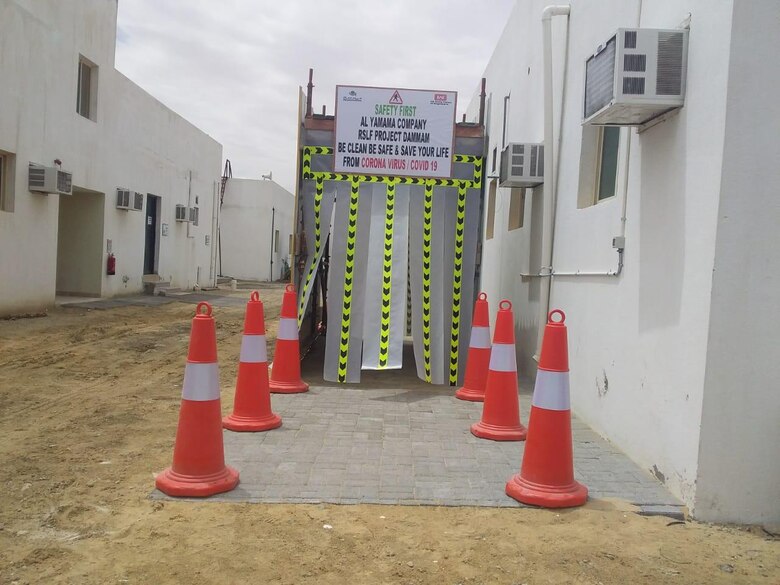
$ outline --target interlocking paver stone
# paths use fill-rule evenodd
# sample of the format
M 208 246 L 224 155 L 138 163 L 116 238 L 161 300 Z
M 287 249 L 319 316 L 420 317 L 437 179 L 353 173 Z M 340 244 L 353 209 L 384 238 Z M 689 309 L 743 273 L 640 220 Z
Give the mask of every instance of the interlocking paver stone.
M 226 460 L 241 471 L 241 482 L 238 489 L 209 499 L 223 501 L 313 503 L 435 505 L 513 507 L 521 505 L 504 494 L 505 482 L 519 470 L 524 442 L 495 442 L 474 438 L 468 428 L 481 417 L 481 404 L 456 400 L 450 388 L 431 387 L 419 390 L 355 387 L 313 386 L 307 394 L 273 395 L 273 409 L 284 418 L 282 428 L 264 433 L 224 433 Z M 643 470 L 574 416 L 572 420 L 576 477 L 588 485 L 592 498 L 618 498 L 639 505 L 644 513 L 680 514 L 683 506 L 650 473 Z M 523 419 L 527 423 L 529 395 L 520 396 Z M 153 497 L 164 497 L 158 491 Z
M 514 507 L 521 505 L 504 494 L 505 482 L 520 469 L 524 442 L 496 442 L 475 438 L 470 432 L 470 425 L 480 419 L 482 404 L 456 400 L 452 389 L 428 385 L 416 379 L 410 345 L 405 346 L 405 370 L 381 372 L 364 371 L 362 384 L 333 387 L 321 380 L 322 348 L 314 349 L 303 363 L 304 377 L 311 384 L 309 393 L 287 395 L 275 394 L 272 398 L 272 409 L 283 417 L 283 427 L 263 433 L 224 433 L 226 461 L 241 471 L 241 484 L 231 492 L 214 496 L 209 500 L 238 502 L 432 505 Z M 641 513 L 680 516 L 683 512 L 682 504 L 649 472 L 640 468 L 576 417 L 572 416 L 575 477 L 588 486 L 591 498 L 618 498 L 639 505 Z M 521 417 L 526 425 L 533 379 L 521 379 Z M 151 497 L 165 498 L 160 492 L 154 492 Z

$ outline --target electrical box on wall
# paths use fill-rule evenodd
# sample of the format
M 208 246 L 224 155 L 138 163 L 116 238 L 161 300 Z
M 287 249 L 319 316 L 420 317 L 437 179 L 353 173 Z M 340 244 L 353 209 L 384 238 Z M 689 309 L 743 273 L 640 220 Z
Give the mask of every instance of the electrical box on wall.
M 615 35 L 598 47 L 595 53 L 586 61 L 583 124 L 638 126 L 684 105 L 687 61 L 688 33 L 687 29 L 618 29 Z
M 534 187 L 544 183 L 544 145 L 539 143 L 511 143 L 506 146 L 501 155 L 499 179 L 499 187 Z

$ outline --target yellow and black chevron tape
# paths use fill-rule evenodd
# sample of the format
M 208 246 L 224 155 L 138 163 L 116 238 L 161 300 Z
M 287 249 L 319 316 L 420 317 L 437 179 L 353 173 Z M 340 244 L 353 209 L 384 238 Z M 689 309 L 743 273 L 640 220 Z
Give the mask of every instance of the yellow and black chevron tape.
M 355 176 L 350 174 L 342 173 L 321 172 L 317 173 L 313 173 L 314 176 L 323 176 L 326 180 L 341 181 L 352 181 Z
M 351 184 L 351 192 L 348 216 L 348 225 L 346 243 L 345 268 L 341 329 L 340 334 L 340 343 L 338 361 L 338 382 L 346 382 L 350 339 L 350 325 L 352 294 L 354 282 L 355 251 L 357 230 L 359 199 L 359 187 L 360 183 L 355 177 Z
M 451 334 L 449 380 L 450 385 L 456 385 L 458 380 L 458 366 L 459 344 L 461 299 L 464 236 L 465 224 L 466 196 L 466 186 L 459 186 L 458 192 L 455 234 L 453 276 L 452 315 Z
M 482 169 L 483 159 L 480 157 L 472 157 L 476 159 L 473 162 L 473 175 L 470 187 L 478 189 L 481 188 L 482 180 Z
M 355 175 L 347 173 L 311 172 L 311 155 L 326 155 L 333 154 L 334 148 L 325 146 L 305 146 L 303 150 L 303 179 L 314 179 L 318 176 L 322 176 L 325 180 L 344 181 L 352 181 L 356 179 L 360 182 L 381 183 L 391 183 L 409 185 L 423 185 L 434 180 L 434 186 L 441 186 L 458 187 L 465 184 L 468 188 L 477 188 L 481 187 L 482 171 L 482 156 L 455 154 L 452 162 L 459 163 L 469 163 L 474 165 L 474 174 L 472 179 L 427 179 L 423 177 L 398 177 L 378 175 Z
M 362 182 L 375 183 L 387 183 L 393 180 L 392 177 L 383 176 L 375 175 L 357 175 L 358 179 Z
M 310 147 L 306 147 L 303 149 L 302 166 L 302 174 L 304 180 L 313 178 L 311 175 L 311 156 Z
M 467 188 L 480 189 L 482 184 L 483 160 L 480 156 L 455 154 L 453 158 L 454 163 L 474 164 L 472 179 L 429 179 L 417 177 L 399 177 L 311 171 L 311 156 L 333 154 L 333 147 L 308 146 L 303 149 L 303 179 L 315 179 L 317 186 L 315 197 L 315 255 L 319 250 L 321 243 L 319 211 L 322 197 L 322 180 L 350 181 L 351 189 L 345 263 L 345 279 L 339 354 L 338 377 L 340 382 L 346 382 L 349 347 L 349 332 L 353 282 L 359 196 L 359 185 L 364 182 L 388 184 L 387 192 L 382 295 L 382 315 L 380 337 L 380 367 L 386 366 L 389 347 L 389 314 L 391 294 L 392 241 L 395 185 L 425 185 L 423 216 L 422 314 L 423 344 L 423 357 L 426 381 L 431 382 L 431 254 L 433 199 L 433 187 L 456 187 L 458 191 L 453 272 L 453 290 L 449 379 L 450 385 L 457 385 L 464 236 L 466 196 Z M 307 286 L 313 275 L 311 268 L 305 282 Z M 299 309 L 299 322 L 302 317 L 302 305 Z
M 333 148 L 320 146 L 307 146 L 303 148 L 303 166 L 302 164 L 303 179 L 310 179 L 315 178 L 311 170 L 311 159 L 312 155 L 333 154 Z
M 395 179 L 399 184 L 410 185 L 421 185 L 425 184 L 427 180 L 425 178 L 415 177 L 399 177 Z
M 422 261 L 422 326 L 423 360 L 426 381 L 431 383 L 431 251 L 433 204 L 433 191 L 434 185 L 433 181 L 427 181 L 425 185 L 424 197 L 423 216 Z
M 324 181 L 322 176 L 317 176 L 315 180 L 315 193 L 313 209 L 314 211 L 314 247 L 312 263 L 306 277 L 304 286 L 301 291 L 306 291 L 316 272 L 318 264 L 316 260 L 322 245 L 321 224 L 321 206 L 324 188 Z M 298 326 L 300 327 L 303 319 L 305 307 L 305 295 L 301 293 L 301 298 L 298 309 Z
M 380 337 L 378 363 L 379 369 L 386 368 L 388 359 L 389 345 L 392 283 L 392 264 L 393 242 L 395 187 L 395 182 L 388 182 L 386 189 L 386 211 L 384 233 L 383 262 L 381 293 Z

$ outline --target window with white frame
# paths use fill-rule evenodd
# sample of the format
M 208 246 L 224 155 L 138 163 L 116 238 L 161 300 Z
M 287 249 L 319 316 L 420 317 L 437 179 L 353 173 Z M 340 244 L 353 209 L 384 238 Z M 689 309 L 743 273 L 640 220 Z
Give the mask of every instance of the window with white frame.
M 620 128 L 616 127 L 606 126 L 601 129 L 598 151 L 599 155 L 597 181 L 594 191 L 594 203 L 613 197 L 616 193 L 617 172 L 618 162 L 618 154 L 620 143 Z
M 621 137 L 623 131 L 620 127 L 604 126 L 586 126 L 582 126 L 582 134 L 579 185 L 577 203 L 577 208 L 585 208 L 613 198 L 618 192 L 618 179 L 621 156 L 625 156 L 622 150 L 623 142 Z
M 80 55 L 78 66 L 77 100 L 76 109 L 77 113 L 84 117 L 94 121 L 96 120 L 97 106 L 97 85 L 98 81 L 97 77 L 98 67 L 93 63 Z
M 526 191 L 525 188 L 515 187 L 510 189 L 510 199 L 508 223 L 508 230 L 510 231 L 524 227 L 523 226 L 524 221 L 525 195 Z
M 279 252 L 279 246 L 280 234 L 279 230 L 275 230 L 274 237 L 274 252 Z
M 489 187 L 487 212 L 486 217 L 487 224 L 486 226 L 485 237 L 488 241 L 494 237 L 495 211 L 497 186 L 497 182 L 494 178 L 490 183 Z

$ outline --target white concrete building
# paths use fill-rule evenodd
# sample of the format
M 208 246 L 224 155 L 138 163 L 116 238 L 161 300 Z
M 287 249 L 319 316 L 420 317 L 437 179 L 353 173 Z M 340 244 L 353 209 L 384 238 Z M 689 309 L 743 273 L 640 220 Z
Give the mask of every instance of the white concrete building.
M 212 282 L 216 276 L 216 220 L 212 212 L 218 193 L 222 151 L 221 145 L 145 92 L 114 68 L 117 0 L 96 0 L 77 2 L 5 0 L 0 5 L 0 173 L 0 314 L 35 312 L 53 304 L 56 294 L 108 296 L 141 292 L 144 274 L 152 274 L 183 288 Z M 72 195 L 42 194 L 28 189 L 28 163 L 52 167 L 60 160 L 62 170 L 72 173 Z M 131 203 L 138 197 L 142 210 L 117 209 L 117 189 L 131 190 Z M 176 221 L 176 205 L 196 210 L 197 222 Z M 115 275 L 107 275 L 108 253 L 115 255 Z
M 293 227 L 294 195 L 272 180 L 261 180 L 229 178 L 226 185 L 220 216 L 220 257 L 221 275 L 241 279 L 261 281 L 275 281 L 284 278 L 291 263 L 290 237 Z
M 552 140 L 546 141 L 546 184 L 532 189 L 501 189 L 495 180 L 487 181 L 481 285 L 494 304 L 502 297 L 514 301 L 520 367 L 534 372 L 541 312 L 547 308 L 546 288 L 550 287 L 549 307 L 565 309 L 569 331 L 572 407 L 577 414 L 660 479 L 688 505 L 696 519 L 757 524 L 780 521 L 780 381 L 778 291 L 780 267 L 780 99 L 780 68 L 773 64 L 780 52 L 780 4 L 775 0 L 604 0 L 597 3 L 573 0 L 568 15 L 552 16 Z M 689 28 L 685 106 L 663 122 L 640 132 L 635 128 L 606 129 L 582 125 L 586 60 L 620 28 Z M 487 87 L 488 175 L 498 176 L 500 152 L 508 142 L 545 142 L 545 94 L 542 16 L 546 0 L 518 1 L 486 70 Z M 544 197 L 547 192 L 552 232 L 551 264 L 545 261 Z M 612 238 L 625 234 L 622 272 Z M 477 120 L 479 97 L 470 104 L 468 119 Z

